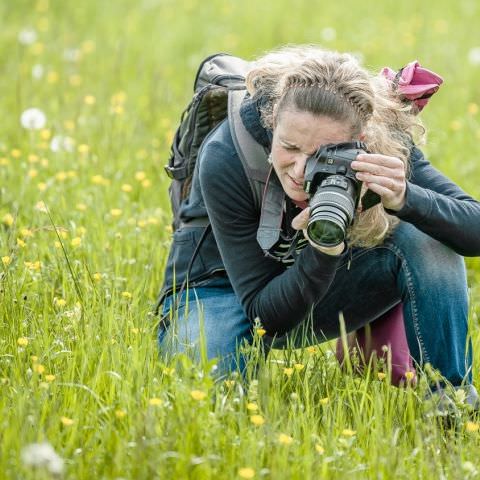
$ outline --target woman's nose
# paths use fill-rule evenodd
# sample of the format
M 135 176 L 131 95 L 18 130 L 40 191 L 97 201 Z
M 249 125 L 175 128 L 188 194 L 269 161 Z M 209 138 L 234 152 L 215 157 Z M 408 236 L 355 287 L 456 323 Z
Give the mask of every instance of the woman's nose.
M 293 172 L 295 176 L 295 179 L 303 179 L 306 161 L 308 157 L 308 155 L 301 153 L 299 153 L 296 158 Z

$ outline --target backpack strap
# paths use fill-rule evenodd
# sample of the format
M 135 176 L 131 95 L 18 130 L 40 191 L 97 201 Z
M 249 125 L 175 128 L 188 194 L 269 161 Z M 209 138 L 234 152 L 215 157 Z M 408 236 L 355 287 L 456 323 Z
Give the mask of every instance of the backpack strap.
M 228 119 L 233 142 L 244 168 L 250 184 L 256 206 L 261 212 L 259 227 L 257 231 L 257 240 L 263 251 L 267 251 L 279 240 L 285 195 L 276 175 L 271 175 L 273 169 L 268 162 L 268 151 L 258 143 L 246 129 L 240 115 L 240 106 L 246 94 L 246 90 L 230 90 L 228 101 Z

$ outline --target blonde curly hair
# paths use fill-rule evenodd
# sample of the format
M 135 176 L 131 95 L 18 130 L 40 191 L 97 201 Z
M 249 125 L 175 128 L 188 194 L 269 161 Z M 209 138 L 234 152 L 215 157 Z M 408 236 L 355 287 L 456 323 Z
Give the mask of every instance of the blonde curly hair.
M 280 114 L 286 110 L 306 111 L 314 115 L 331 117 L 334 121 L 345 122 L 351 126 L 352 138 L 362 133 L 366 136 L 364 141 L 369 151 L 400 158 L 409 173 L 409 159 L 413 138 L 417 144 L 422 141 L 425 131 L 418 118 L 413 113 L 412 107 L 402 102 L 384 77 L 368 72 L 352 54 L 324 50 L 312 45 L 285 46 L 267 54 L 255 61 L 246 78 L 247 91 L 253 96 L 261 98 L 261 121 L 266 128 L 273 130 Z M 386 213 L 380 204 L 357 215 L 349 233 L 349 243 L 355 246 L 369 247 L 381 244 L 398 222 L 397 218 Z

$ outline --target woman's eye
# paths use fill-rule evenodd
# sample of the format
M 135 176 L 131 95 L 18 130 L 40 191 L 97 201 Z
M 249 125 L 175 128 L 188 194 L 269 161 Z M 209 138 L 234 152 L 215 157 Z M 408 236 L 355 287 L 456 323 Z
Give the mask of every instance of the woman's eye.
M 290 146 L 284 146 L 283 148 L 288 151 L 298 151 L 298 147 Z

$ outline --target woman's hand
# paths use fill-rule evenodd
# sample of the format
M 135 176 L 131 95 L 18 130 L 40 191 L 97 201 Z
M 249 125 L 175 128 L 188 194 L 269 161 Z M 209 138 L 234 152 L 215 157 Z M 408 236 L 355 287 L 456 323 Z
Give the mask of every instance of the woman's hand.
M 309 243 L 316 249 L 326 254 L 331 255 L 339 255 L 343 252 L 344 248 L 344 242 L 334 247 L 326 247 L 320 246 L 311 241 L 307 234 L 307 229 L 310 211 L 310 207 L 307 207 L 295 217 L 292 221 L 292 227 L 296 230 L 303 230 L 304 237 L 308 239 Z
M 379 154 L 359 154 L 356 159 L 351 164 L 352 169 L 357 170 L 356 178 L 364 183 L 367 188 L 378 194 L 381 198 L 383 206 L 387 209 L 398 211 L 402 208 L 405 202 L 406 186 L 405 164 L 398 158 Z

